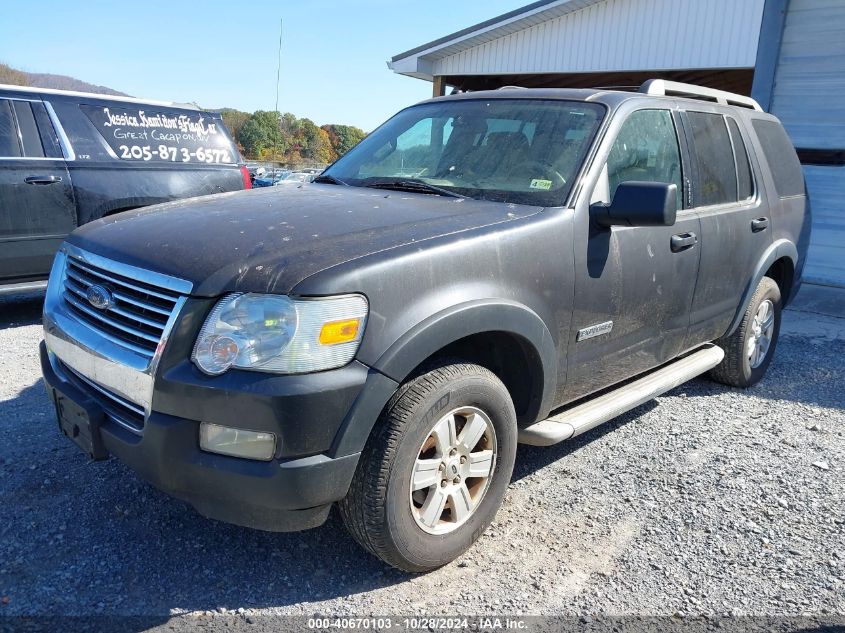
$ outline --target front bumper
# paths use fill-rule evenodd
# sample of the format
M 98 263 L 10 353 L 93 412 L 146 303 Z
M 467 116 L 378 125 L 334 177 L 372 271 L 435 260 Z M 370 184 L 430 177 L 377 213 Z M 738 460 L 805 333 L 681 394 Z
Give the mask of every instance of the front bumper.
M 199 330 L 216 299 L 190 296 L 189 282 L 115 262 L 66 244 L 56 257 L 44 303 L 44 342 L 41 347 L 42 370 L 47 388 L 57 408 L 61 429 L 95 459 L 115 455 L 156 487 L 193 505 L 201 514 L 227 522 L 272 531 L 287 531 L 312 527 L 324 521 L 333 502 L 344 498 L 371 428 L 398 384 L 355 360 L 339 369 L 303 375 L 280 375 L 234 370 L 213 378 L 202 373 L 188 360 Z M 275 434 L 276 453 L 271 461 L 261 462 L 200 451 L 198 426 L 203 422 Z M 121 303 L 121 309 L 99 313 L 78 305 L 79 279 L 93 283 L 102 281 Z M 136 323 L 158 324 L 157 345 L 144 347 L 125 333 L 146 335 Z M 152 322 L 148 309 L 169 315 L 166 323 Z M 173 309 L 151 302 L 150 295 L 167 298 Z M 116 321 L 115 314 L 135 320 L 130 323 Z M 132 312 L 133 306 L 143 306 L 144 310 Z
M 204 516 L 243 526 L 272 531 L 293 531 L 317 526 L 325 521 L 332 503 L 344 497 L 349 487 L 360 453 L 331 457 L 325 454 L 261 462 L 208 453 L 200 450 L 198 442 L 198 421 L 152 411 L 146 419 L 142 435 L 133 434 L 120 425 L 107 422 L 100 428 L 104 448 L 157 488 L 190 504 Z M 55 402 L 54 390 L 79 404 L 91 404 L 92 394 L 84 392 L 63 373 L 61 367 L 42 341 L 41 348 L 41 366 L 48 391 Z M 315 400 L 333 397 L 325 392 L 312 393 Z

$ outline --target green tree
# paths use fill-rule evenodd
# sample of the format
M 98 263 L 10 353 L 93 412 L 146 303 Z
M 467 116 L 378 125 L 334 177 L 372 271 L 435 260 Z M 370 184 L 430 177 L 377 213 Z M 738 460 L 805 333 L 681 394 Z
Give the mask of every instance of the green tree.
M 365 137 L 366 133 L 359 128 L 352 126 L 336 124 L 323 125 L 323 129 L 327 132 L 333 151 L 337 156 L 341 156 L 347 152 Z
M 279 112 L 257 111 L 240 126 L 237 135 L 237 141 L 243 148 L 246 155 L 252 157 L 267 156 L 269 151 L 270 156 L 277 160 L 286 153 L 288 148 L 280 128 Z
M 279 123 L 282 135 L 286 142 L 286 149 L 284 155 L 284 160 L 289 163 L 294 164 L 302 162 L 304 158 L 305 141 L 304 137 L 303 122 L 291 113 L 287 112 L 280 116 Z
M 300 153 L 305 160 L 313 162 L 323 162 L 318 159 L 318 155 L 324 153 L 322 146 L 323 138 L 320 133 L 320 129 L 314 122 L 306 118 L 300 119 L 300 125 L 297 136 L 297 140 L 300 147 Z
M 229 132 L 238 145 L 242 153 L 245 149 L 238 140 L 239 131 L 247 120 L 252 116 L 249 113 L 240 111 L 235 109 L 225 108 L 220 111 L 224 123 Z
M 301 120 L 291 113 L 287 112 L 279 116 L 279 125 L 283 135 L 290 139 L 293 139 L 299 131 L 301 127 Z
M 322 128 L 318 128 L 318 142 L 315 151 L 315 161 L 320 164 L 328 164 L 334 162 L 338 157 L 331 144 L 329 136 L 326 130 Z

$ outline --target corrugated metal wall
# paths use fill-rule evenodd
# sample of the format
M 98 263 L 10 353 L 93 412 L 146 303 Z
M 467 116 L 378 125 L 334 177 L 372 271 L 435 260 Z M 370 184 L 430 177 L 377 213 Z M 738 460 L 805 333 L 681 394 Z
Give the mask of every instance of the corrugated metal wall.
M 804 171 L 813 211 L 813 226 L 810 249 L 804 275 L 806 281 L 845 287 L 845 192 L 842 187 L 845 182 L 845 167 L 813 166 L 805 166 Z
M 570 73 L 618 70 L 754 67 L 764 0 L 607 0 L 433 61 L 433 75 L 450 75 L 564 72 Z
M 790 0 L 786 17 L 772 95 L 771 111 L 782 120 L 796 146 L 815 149 L 826 148 L 845 149 L 845 0 Z
M 805 149 L 845 149 L 845 0 L 789 0 L 773 90 L 771 111 L 781 119 L 796 146 Z M 813 232 L 805 277 L 809 281 L 845 286 L 845 167 L 806 166 L 804 170 L 814 214 Z

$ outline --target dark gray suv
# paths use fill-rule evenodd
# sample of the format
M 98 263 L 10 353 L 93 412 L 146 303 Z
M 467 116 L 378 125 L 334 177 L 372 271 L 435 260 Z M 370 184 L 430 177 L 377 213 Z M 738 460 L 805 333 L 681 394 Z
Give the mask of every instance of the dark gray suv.
M 240 190 L 251 186 L 247 171 L 219 113 L 203 112 L 197 106 L 67 91 L 0 85 L 0 295 L 45 288 L 53 258 L 65 237 L 81 224 L 126 210 L 187 197 Z
M 510 481 L 518 442 L 544 446 L 569 439 L 703 372 L 728 385 L 750 387 L 762 378 L 775 352 L 782 310 L 800 285 L 810 229 L 809 208 L 798 158 L 779 122 L 746 97 L 654 79 L 638 91 L 505 89 L 433 99 L 401 111 L 314 180 L 282 192 L 274 188 L 164 204 L 95 221 L 69 235 L 54 263 L 45 304 L 42 368 L 63 431 L 95 460 L 114 455 L 156 486 L 216 519 L 265 530 L 296 530 L 320 525 L 336 502 L 351 533 L 371 553 L 404 570 L 423 571 L 445 564 L 469 548 L 493 519 Z

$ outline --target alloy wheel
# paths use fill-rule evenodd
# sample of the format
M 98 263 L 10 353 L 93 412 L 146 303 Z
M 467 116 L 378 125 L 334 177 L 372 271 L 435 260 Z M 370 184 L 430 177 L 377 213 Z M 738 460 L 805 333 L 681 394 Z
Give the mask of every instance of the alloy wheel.
M 433 534 L 444 534 L 454 531 L 471 517 L 481 502 L 487 490 L 495 468 L 496 456 L 496 436 L 494 426 L 488 415 L 476 407 L 462 407 L 451 411 L 439 419 L 420 447 L 411 475 L 409 500 L 411 512 L 418 526 L 426 532 Z
M 752 323 L 751 333 L 748 340 L 747 347 L 747 353 L 751 368 L 754 369 L 760 366 L 766 358 L 771 344 L 774 331 L 775 319 L 775 312 L 774 305 L 771 300 L 765 299 L 758 307 Z

